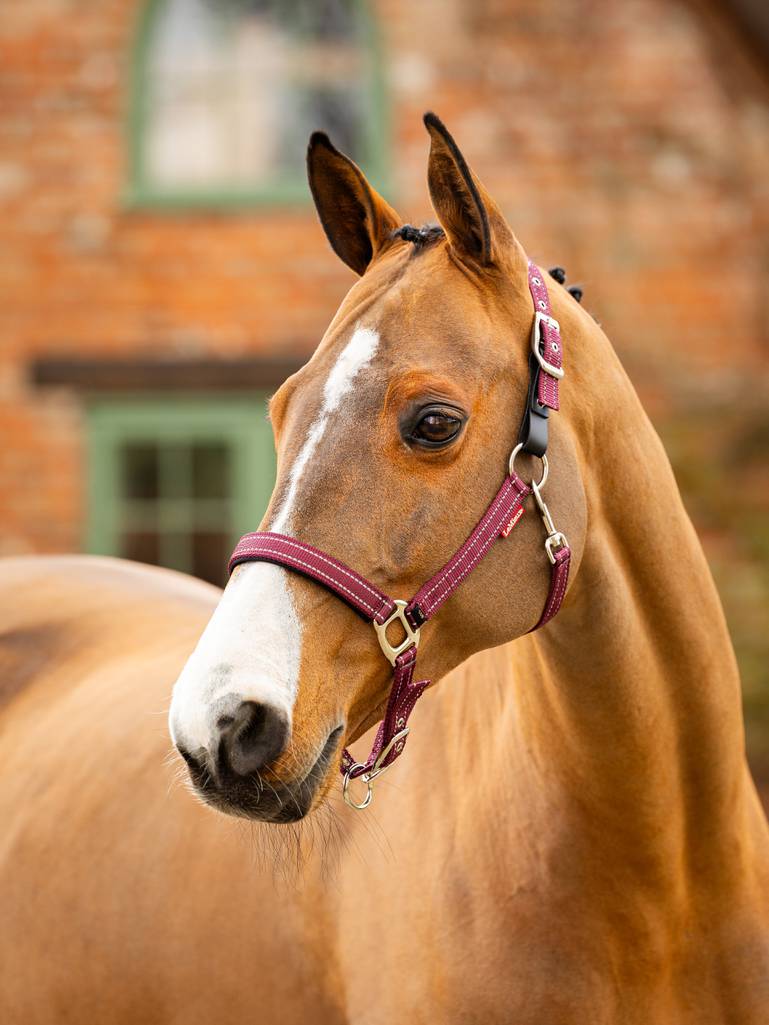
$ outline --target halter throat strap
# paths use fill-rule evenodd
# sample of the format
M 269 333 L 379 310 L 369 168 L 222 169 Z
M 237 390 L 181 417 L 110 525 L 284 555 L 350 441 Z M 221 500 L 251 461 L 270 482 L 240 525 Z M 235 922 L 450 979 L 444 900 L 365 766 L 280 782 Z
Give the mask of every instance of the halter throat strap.
M 364 808 L 371 802 L 373 780 L 384 772 L 402 753 L 409 730 L 408 719 L 429 680 L 413 681 L 421 628 L 435 614 L 486 555 L 497 540 L 507 538 L 524 513 L 524 500 L 533 493 L 548 535 L 544 546 L 551 565 L 550 586 L 546 604 L 534 630 L 546 624 L 559 611 L 568 583 L 570 552 L 565 536 L 557 531 L 541 494 L 547 475 L 547 419 L 550 409 L 559 409 L 558 382 L 563 375 L 559 326 L 551 315 L 548 293 L 540 270 L 529 262 L 529 285 L 535 309 L 527 407 L 518 444 L 511 457 L 509 472 L 493 500 L 463 545 L 408 601 L 393 598 L 340 560 L 294 537 L 272 532 L 252 532 L 241 538 L 230 559 L 229 572 L 245 562 L 262 561 L 280 565 L 302 575 L 331 591 L 374 627 L 383 652 L 393 666 L 393 676 L 384 717 L 380 724 L 367 761 L 357 763 L 346 748 L 342 754 L 340 770 L 344 776 L 344 799 L 355 808 Z M 543 459 L 543 476 L 539 483 L 527 484 L 514 472 L 515 455 L 523 450 Z M 356 802 L 349 791 L 350 781 L 360 778 L 367 787 L 363 801 Z M 387 630 L 398 621 L 405 637 L 397 644 L 391 643 Z

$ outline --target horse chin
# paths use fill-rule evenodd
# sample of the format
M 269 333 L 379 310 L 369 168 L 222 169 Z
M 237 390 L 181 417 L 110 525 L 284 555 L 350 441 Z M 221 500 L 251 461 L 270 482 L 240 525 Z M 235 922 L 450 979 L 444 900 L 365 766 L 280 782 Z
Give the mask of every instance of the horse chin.
M 188 762 L 189 777 L 195 794 L 207 805 L 227 815 L 273 824 L 295 823 L 302 819 L 321 802 L 333 783 L 331 776 L 331 762 L 345 727 L 339 726 L 330 733 L 318 757 L 302 778 L 285 782 L 269 769 L 240 776 L 229 770 L 212 773 L 207 768 Z

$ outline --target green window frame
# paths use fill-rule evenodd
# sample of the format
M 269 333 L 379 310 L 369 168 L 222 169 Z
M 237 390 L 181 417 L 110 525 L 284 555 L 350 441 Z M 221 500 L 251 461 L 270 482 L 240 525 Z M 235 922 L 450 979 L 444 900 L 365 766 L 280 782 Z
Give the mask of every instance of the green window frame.
M 304 175 L 304 166 L 297 168 L 296 177 L 287 176 L 266 186 L 251 188 L 214 186 L 197 188 L 162 187 L 152 182 L 147 173 L 145 144 L 147 113 L 151 108 L 152 98 L 147 71 L 148 55 L 158 17 L 165 0 L 147 0 L 140 14 L 135 32 L 129 72 L 127 132 L 128 186 L 123 195 L 124 207 L 159 209 L 171 212 L 197 208 L 222 210 L 255 207 L 266 205 L 302 206 L 310 204 L 310 196 Z M 368 177 L 380 192 L 387 192 L 389 179 L 389 106 L 386 99 L 385 75 L 380 34 L 368 0 L 357 0 L 370 69 L 367 98 L 367 115 L 364 120 L 363 163 Z
M 88 455 L 86 552 L 124 557 L 127 538 L 131 531 L 147 529 L 158 535 L 159 565 L 193 573 L 193 537 L 196 531 L 226 533 L 231 547 L 243 533 L 256 529 L 270 500 L 275 478 L 275 456 L 272 430 L 266 415 L 267 392 L 234 398 L 228 395 L 199 397 L 161 396 L 99 397 L 87 401 L 87 447 Z M 193 446 L 227 446 L 229 492 L 223 497 L 202 499 L 191 494 Z M 147 500 L 126 495 L 126 451 L 142 445 L 157 446 L 157 496 Z M 218 582 L 224 583 L 224 565 Z

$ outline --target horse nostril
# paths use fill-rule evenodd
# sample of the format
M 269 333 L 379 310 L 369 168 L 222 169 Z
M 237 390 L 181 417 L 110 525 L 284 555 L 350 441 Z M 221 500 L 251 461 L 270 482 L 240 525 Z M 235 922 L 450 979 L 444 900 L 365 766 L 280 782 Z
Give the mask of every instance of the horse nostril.
M 177 750 L 190 769 L 199 773 L 202 769 L 202 762 L 197 759 L 184 748 L 181 746 L 177 746 Z
M 221 717 L 230 721 L 222 729 L 221 718 L 219 722 L 221 731 L 220 752 L 222 760 L 237 774 L 243 776 L 260 769 L 278 757 L 285 747 L 288 736 L 288 723 L 285 714 L 272 706 L 251 701 L 243 701 L 233 715 Z

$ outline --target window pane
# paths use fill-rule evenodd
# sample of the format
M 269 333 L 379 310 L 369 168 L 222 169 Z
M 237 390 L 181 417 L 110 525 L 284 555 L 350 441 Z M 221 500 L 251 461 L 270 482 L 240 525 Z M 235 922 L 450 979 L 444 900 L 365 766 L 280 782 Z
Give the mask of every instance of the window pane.
M 231 497 L 231 452 L 229 446 L 222 443 L 196 443 L 192 450 L 192 491 L 195 498 L 202 499 Z
M 150 531 L 130 532 L 124 535 L 122 545 L 122 556 L 133 561 L 157 565 L 161 564 L 159 538 L 157 532 Z
M 193 492 L 191 470 L 191 445 L 187 442 L 174 442 L 163 444 L 160 463 L 161 467 L 161 489 L 162 497 L 168 499 L 187 499 L 192 497 Z
M 224 532 L 209 532 L 197 531 L 192 538 L 192 560 L 193 564 L 191 571 L 194 575 L 215 584 L 222 586 L 226 583 L 227 575 L 227 564 L 232 547 L 229 535 Z
M 350 0 L 293 0 L 283 6 L 284 18 L 295 20 L 305 34 L 311 34 L 320 39 L 349 40 L 353 39 L 359 27 L 356 19 L 352 16 Z M 261 1 L 255 0 L 257 4 Z
M 319 129 L 327 132 L 337 147 L 362 164 L 365 155 L 362 151 L 362 139 L 359 114 L 362 108 L 361 96 L 343 86 L 297 83 L 292 95 L 285 100 L 291 107 L 283 125 L 280 145 L 279 162 L 284 168 L 289 169 L 302 166 L 305 156 L 308 138 L 312 131 Z
M 159 490 L 158 449 L 156 445 L 149 443 L 131 443 L 123 446 L 119 456 L 122 466 L 123 495 L 130 499 L 157 499 Z
M 363 145 L 373 77 L 370 54 L 356 0 L 165 0 L 155 21 L 145 61 L 149 100 L 144 128 L 145 173 L 150 185 L 169 188 L 268 188 L 302 180 L 306 139 L 313 129 L 334 132 L 334 141 L 361 162 L 364 158 Z

